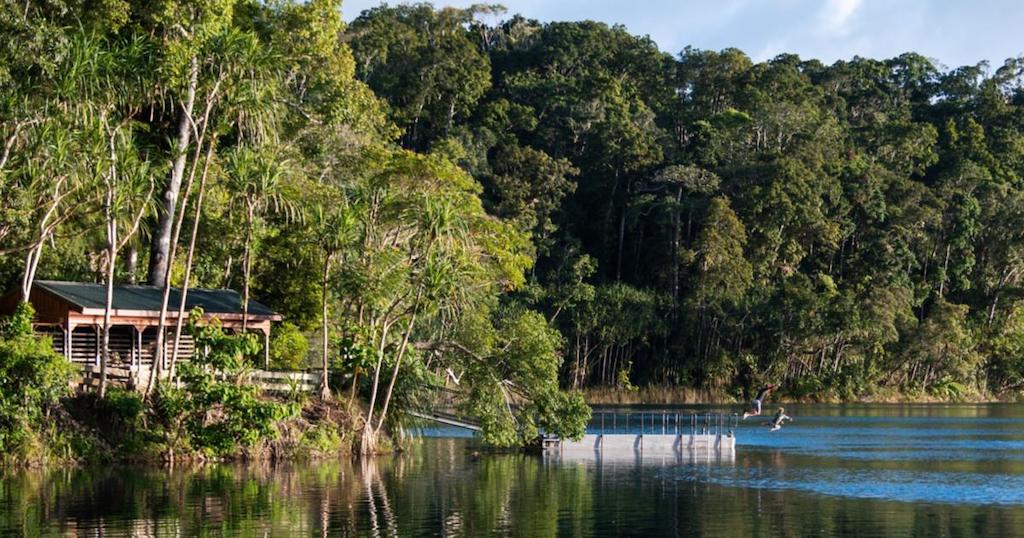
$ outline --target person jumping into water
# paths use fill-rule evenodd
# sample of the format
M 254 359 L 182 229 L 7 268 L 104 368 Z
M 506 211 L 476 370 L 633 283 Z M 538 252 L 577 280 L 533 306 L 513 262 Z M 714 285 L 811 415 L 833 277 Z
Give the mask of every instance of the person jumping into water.
M 752 407 L 750 411 L 744 413 L 743 420 L 744 420 L 751 416 L 757 416 L 761 414 L 762 410 L 762 406 L 764 399 L 770 391 L 777 387 L 777 385 L 770 384 L 764 386 L 760 389 L 752 403 Z
M 792 421 L 793 419 L 786 415 L 783 407 L 779 407 L 777 413 L 773 419 L 770 423 L 771 427 L 770 431 L 776 431 L 782 428 L 783 422 L 787 420 Z

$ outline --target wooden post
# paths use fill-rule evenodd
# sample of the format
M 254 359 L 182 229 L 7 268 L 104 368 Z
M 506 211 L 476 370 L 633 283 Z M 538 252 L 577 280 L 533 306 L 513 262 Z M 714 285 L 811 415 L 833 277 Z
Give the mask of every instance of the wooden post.
M 163 348 L 159 352 L 161 359 L 161 377 L 163 377 L 169 365 L 168 362 L 168 356 L 167 349 L 168 345 L 174 345 L 173 341 L 169 343 L 166 336 L 167 334 L 167 330 L 166 326 L 163 330 L 164 337 L 163 338 Z
M 72 362 L 74 361 L 73 348 L 73 344 L 74 342 L 73 337 L 73 333 L 76 327 L 76 324 L 69 322 L 68 325 L 68 337 L 67 356 L 68 360 Z
M 139 353 L 137 342 L 137 335 L 136 337 L 137 329 L 133 324 L 130 328 L 130 337 L 131 341 L 130 354 L 130 370 L 134 370 L 135 368 Z
M 71 339 L 72 325 L 69 323 L 65 323 L 63 328 L 64 328 L 63 336 L 64 340 L 64 347 L 63 351 L 66 359 L 70 362 L 72 357 L 71 352 Z
M 270 331 L 269 327 L 263 328 L 264 338 L 264 352 L 265 370 L 269 370 L 269 366 L 270 354 L 269 350 L 270 340 Z
M 143 334 L 146 327 L 144 326 L 133 325 L 134 332 L 133 341 L 133 346 L 135 349 L 135 363 L 137 367 L 137 372 L 141 372 L 141 368 L 143 364 Z

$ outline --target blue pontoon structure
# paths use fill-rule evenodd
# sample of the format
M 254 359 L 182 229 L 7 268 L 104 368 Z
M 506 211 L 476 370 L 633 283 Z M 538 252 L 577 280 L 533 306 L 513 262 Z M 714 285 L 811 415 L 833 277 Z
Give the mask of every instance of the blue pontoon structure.
M 653 459 L 662 460 L 666 458 L 733 459 L 734 455 L 738 418 L 736 414 L 713 413 L 683 413 L 667 410 L 641 413 L 596 412 L 585 435 L 578 441 L 554 438 L 545 439 L 544 446 L 547 453 L 575 459 Z

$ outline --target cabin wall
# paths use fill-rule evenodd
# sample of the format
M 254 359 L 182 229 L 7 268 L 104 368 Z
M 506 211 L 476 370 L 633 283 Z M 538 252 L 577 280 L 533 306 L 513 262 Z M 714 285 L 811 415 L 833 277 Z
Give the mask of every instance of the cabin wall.
M 138 330 L 131 326 L 112 326 L 110 338 L 110 355 L 108 365 L 112 367 L 127 367 L 138 364 L 140 356 L 142 364 L 152 364 L 157 346 L 157 330 L 154 326 L 145 328 L 140 342 Z M 77 326 L 72 333 L 71 360 L 76 363 L 87 364 L 99 364 L 102 339 L 102 328 L 94 326 Z M 178 348 L 180 360 L 190 359 L 195 349 L 193 336 L 182 333 Z M 165 340 L 166 358 L 170 358 L 174 348 L 173 338 L 174 328 L 168 328 Z M 63 345 L 58 346 L 57 341 L 63 337 L 63 333 L 53 335 L 55 350 L 63 354 Z
M 94 327 L 88 326 L 84 326 L 73 329 L 71 336 L 71 351 L 70 358 L 72 362 L 81 363 L 97 363 L 99 356 L 99 340 L 97 332 Z
M 36 312 L 34 323 L 37 333 L 50 337 L 54 351 L 81 365 L 99 365 L 101 355 L 102 329 L 107 313 L 104 309 L 86 305 L 93 303 L 72 303 L 47 288 L 36 286 L 31 293 L 30 300 Z M 156 354 L 157 326 L 160 317 L 159 311 L 114 309 L 109 312 L 111 325 L 109 366 L 113 368 L 151 365 Z M 251 331 L 263 333 L 264 346 L 263 363 L 269 365 L 269 337 L 272 321 L 281 320 L 279 314 L 250 315 L 248 326 Z M 206 313 L 205 321 L 212 322 L 217 317 L 225 330 L 238 332 L 242 326 L 241 312 Z M 0 297 L 0 315 L 12 314 L 22 299 L 19 290 Z M 189 360 L 196 350 L 192 335 L 182 333 L 177 353 L 179 360 Z M 165 355 L 167 362 L 174 355 L 173 338 L 176 312 L 168 312 Z
M 59 354 L 64 355 L 65 341 L 64 331 L 62 327 L 58 325 L 40 325 L 35 327 L 35 330 L 37 334 L 50 337 L 53 350 Z
M 142 342 L 141 355 L 143 364 L 152 364 L 156 353 L 158 331 L 156 327 L 146 327 L 142 335 Z M 192 357 L 195 349 L 194 338 L 189 334 L 182 332 L 178 348 L 179 360 L 186 360 Z M 165 357 L 169 361 L 173 353 L 174 327 L 168 327 L 165 338 Z
M 61 324 L 66 322 L 69 311 L 72 310 L 71 306 L 64 300 L 43 289 L 34 287 L 30 295 L 30 301 L 35 311 L 35 322 L 41 324 Z M 21 300 L 21 291 L 15 291 L 0 297 L 0 316 L 12 315 Z

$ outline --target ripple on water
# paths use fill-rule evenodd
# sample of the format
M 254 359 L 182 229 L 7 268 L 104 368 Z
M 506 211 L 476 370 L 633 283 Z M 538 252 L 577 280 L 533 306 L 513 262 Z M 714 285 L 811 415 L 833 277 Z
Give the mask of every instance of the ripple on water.
M 892 500 L 906 502 L 993 504 L 1017 505 L 1024 503 L 1024 476 L 1018 475 L 963 472 L 821 468 L 791 468 L 787 469 L 722 467 L 705 476 L 706 481 L 727 487 L 799 490 L 823 495 Z M 689 475 L 685 473 L 679 478 L 688 479 Z

